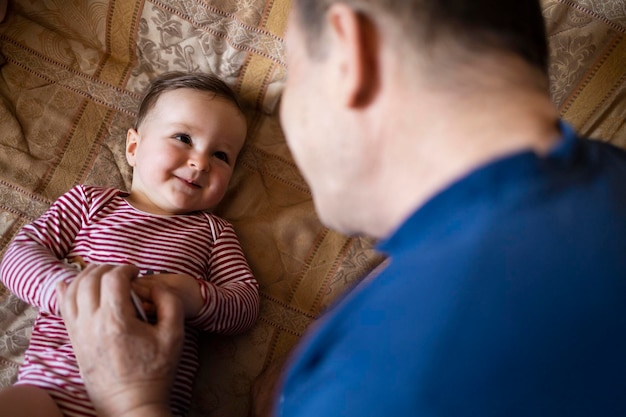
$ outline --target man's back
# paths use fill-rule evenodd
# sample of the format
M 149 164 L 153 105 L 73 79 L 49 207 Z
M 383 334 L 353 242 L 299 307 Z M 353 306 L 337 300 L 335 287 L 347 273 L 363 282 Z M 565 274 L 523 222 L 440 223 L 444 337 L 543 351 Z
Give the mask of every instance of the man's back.
M 626 153 L 596 142 L 577 141 L 571 132 L 546 159 L 529 152 L 515 155 L 482 167 L 448 188 L 424 205 L 380 248 L 391 256 L 388 267 L 378 276 L 349 295 L 319 326 L 320 331 L 310 337 L 288 376 L 282 402 L 284 416 L 299 415 L 300 410 L 314 410 L 320 415 L 390 415 L 485 416 L 626 415 L 626 361 L 622 361 L 626 346 Z

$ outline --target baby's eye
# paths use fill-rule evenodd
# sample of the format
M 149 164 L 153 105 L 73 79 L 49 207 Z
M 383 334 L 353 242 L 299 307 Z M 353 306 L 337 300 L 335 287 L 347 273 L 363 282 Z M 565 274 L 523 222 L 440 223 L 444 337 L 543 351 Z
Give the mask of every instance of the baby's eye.
M 186 134 L 177 134 L 173 136 L 175 137 L 174 138 L 179 141 L 186 144 L 191 144 L 192 141 L 190 136 Z
M 228 156 L 225 152 L 219 151 L 215 153 L 214 156 L 223 161 L 227 163 L 229 162 L 229 160 Z

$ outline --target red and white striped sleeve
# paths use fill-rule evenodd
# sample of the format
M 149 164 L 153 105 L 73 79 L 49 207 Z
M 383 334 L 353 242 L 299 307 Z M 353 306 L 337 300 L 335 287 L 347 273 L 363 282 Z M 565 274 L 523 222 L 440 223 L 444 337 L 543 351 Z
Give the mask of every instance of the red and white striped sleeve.
M 32 223 L 25 226 L 18 233 L 7 249 L 0 266 L 0 278 L 6 287 L 21 299 L 47 313 L 58 314 L 56 298 L 56 283 L 61 280 L 68 280 L 77 275 L 78 270 L 62 261 L 70 249 L 75 237 L 88 213 L 86 198 L 83 186 L 77 186 L 63 195 L 39 218 Z
M 235 334 L 246 330 L 254 324 L 257 318 L 259 309 L 259 297 L 258 284 L 251 271 L 232 225 L 220 218 L 218 233 L 210 255 L 210 275 L 208 281 L 201 281 L 201 293 L 205 303 L 198 316 L 188 323 L 201 330 L 227 334 Z

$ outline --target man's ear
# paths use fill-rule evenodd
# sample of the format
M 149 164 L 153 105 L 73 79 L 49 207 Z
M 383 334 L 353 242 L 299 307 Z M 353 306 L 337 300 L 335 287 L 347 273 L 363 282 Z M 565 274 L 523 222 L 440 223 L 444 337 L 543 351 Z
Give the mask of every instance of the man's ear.
M 379 39 L 379 33 L 373 22 L 366 16 L 360 13 L 343 3 L 334 3 L 327 12 L 327 24 L 332 43 L 330 58 L 337 64 L 334 68 L 335 86 L 336 90 L 340 95 L 340 99 L 347 105 L 351 107 L 361 107 L 367 105 L 374 97 L 380 86 Z
M 139 133 L 134 129 L 132 128 L 127 131 L 126 146 L 126 158 L 128 163 L 131 167 L 135 167 L 135 163 L 136 163 L 135 159 L 137 147 L 139 142 Z

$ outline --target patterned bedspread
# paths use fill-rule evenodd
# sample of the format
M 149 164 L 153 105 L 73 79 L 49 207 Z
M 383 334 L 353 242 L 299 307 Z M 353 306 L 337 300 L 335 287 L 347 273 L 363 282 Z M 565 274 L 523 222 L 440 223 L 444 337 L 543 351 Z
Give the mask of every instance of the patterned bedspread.
M 195 386 L 192 416 L 248 416 L 251 384 L 266 367 L 289 352 L 305 329 L 334 299 L 382 261 L 370 239 L 345 237 L 323 227 L 315 215 L 310 193 L 290 155 L 277 118 L 277 106 L 285 77 L 283 39 L 289 0 L 10 0 L 6 18 L 0 25 L 0 248 L 2 253 L 19 228 L 39 216 L 54 199 L 77 183 L 113 186 L 125 189 L 130 185 L 130 172 L 123 155 L 126 129 L 131 125 L 141 89 L 157 74 L 170 70 L 192 70 L 216 73 L 234 87 L 247 107 L 249 134 L 227 197 L 218 212 L 233 223 L 260 285 L 262 297 L 260 321 L 250 332 L 234 337 L 206 335 L 202 341 L 202 362 Z M 551 47 L 551 93 L 564 118 L 585 134 L 626 147 L 626 7 L 623 1 L 579 0 L 543 0 Z M 15 378 L 36 312 L 12 296 L 0 284 L 0 386 L 10 385 Z

